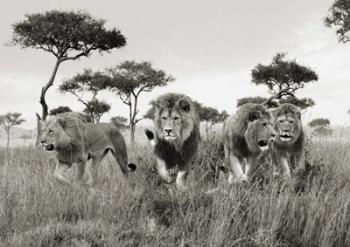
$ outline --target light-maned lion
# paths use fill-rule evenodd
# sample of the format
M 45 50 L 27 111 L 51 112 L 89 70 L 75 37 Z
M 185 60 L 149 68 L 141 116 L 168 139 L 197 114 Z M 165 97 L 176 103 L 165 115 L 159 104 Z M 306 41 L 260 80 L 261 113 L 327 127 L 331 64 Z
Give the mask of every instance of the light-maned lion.
M 292 172 L 296 169 L 303 169 L 305 165 L 304 150 L 304 133 L 302 127 L 300 110 L 293 104 L 286 103 L 281 105 L 273 112 L 274 118 L 274 127 L 277 133 L 275 140 L 272 145 L 272 158 L 273 166 L 275 174 L 280 172 L 283 176 L 290 177 Z
M 91 175 L 87 183 L 92 186 L 96 179 L 97 166 L 110 150 L 119 165 L 123 174 L 128 177 L 129 172 L 136 169 L 135 164 L 128 164 L 127 150 L 124 138 L 117 128 L 113 124 L 105 123 L 94 124 L 86 122 L 75 113 L 64 113 L 55 116 L 46 121 L 41 121 L 41 134 L 40 141 L 43 147 L 48 151 L 54 151 L 56 154 L 57 162 L 54 173 L 54 177 L 60 182 L 64 184 L 71 184 L 71 182 L 65 175 L 66 170 L 71 167 L 76 162 L 78 166 L 76 177 L 76 181 L 81 181 L 85 168 L 86 162 L 91 159 Z
M 185 180 L 189 172 L 190 164 L 197 151 L 198 144 L 200 139 L 199 126 L 199 118 L 196 107 L 188 96 L 182 94 L 168 93 L 159 97 L 154 101 L 152 102 L 155 109 L 154 121 L 155 135 L 151 130 L 146 130 L 146 134 L 151 143 L 154 147 L 154 153 L 156 157 L 157 169 L 159 176 L 167 183 L 171 183 L 175 181 L 169 174 L 169 169 L 178 166 L 178 172 L 176 178 L 176 184 L 179 189 L 185 189 Z
M 247 181 L 252 178 L 256 170 L 259 156 L 262 152 L 267 150 L 271 141 L 273 140 L 275 133 L 272 123 L 272 118 L 266 107 L 260 104 L 247 103 L 241 106 L 234 115 L 231 116 L 225 121 L 223 131 L 223 139 L 225 158 L 225 162 L 229 170 L 228 183 L 230 184 L 238 182 Z M 243 167 L 245 167 L 244 173 L 243 171 Z

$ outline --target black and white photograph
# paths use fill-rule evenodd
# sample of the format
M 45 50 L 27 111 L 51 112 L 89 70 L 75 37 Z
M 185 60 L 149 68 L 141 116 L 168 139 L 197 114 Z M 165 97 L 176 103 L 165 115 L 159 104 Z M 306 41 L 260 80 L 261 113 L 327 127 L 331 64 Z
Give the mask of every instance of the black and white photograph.
M 295 247 L 350 247 L 350 0 L 239 0 L 177 0 L 100 0 L 14 0 L 2 2 L 0 28 L 0 246 L 13 247 Z

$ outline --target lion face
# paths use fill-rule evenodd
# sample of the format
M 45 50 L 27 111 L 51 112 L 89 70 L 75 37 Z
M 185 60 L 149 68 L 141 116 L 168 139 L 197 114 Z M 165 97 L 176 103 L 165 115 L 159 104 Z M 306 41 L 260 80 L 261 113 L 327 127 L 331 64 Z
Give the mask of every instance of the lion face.
M 42 121 L 40 125 L 41 125 L 41 133 L 40 142 L 43 147 L 48 151 L 52 151 L 57 149 L 59 147 L 65 146 L 70 144 L 71 143 L 71 139 L 68 134 L 66 129 L 64 128 L 67 128 L 67 123 L 70 123 L 61 118 L 55 118 L 54 116 L 54 118 L 47 121 Z
M 258 119 L 248 124 L 247 129 L 245 133 L 245 138 L 250 150 L 257 152 L 261 152 L 267 150 L 269 147 L 269 143 L 270 143 L 274 140 L 275 134 L 276 134 L 272 123 L 270 119 L 266 118 L 261 118 L 263 119 Z
M 181 134 L 182 124 L 181 114 L 176 110 L 165 110 L 167 111 L 163 111 L 160 115 L 160 119 L 161 137 L 168 141 L 176 140 Z
M 277 131 L 277 135 L 276 142 L 280 143 L 289 144 L 294 144 L 298 139 L 302 131 L 301 116 L 300 110 L 294 105 L 287 103 L 283 104 L 276 110 L 274 124 L 275 130 Z
M 293 143 L 296 141 L 300 134 L 301 130 L 301 123 L 299 119 L 294 118 L 294 116 L 289 114 L 287 115 L 282 115 L 276 118 L 275 123 L 275 128 L 277 132 L 277 141 L 285 143 Z
M 190 98 L 187 96 L 179 94 L 166 94 L 161 96 L 155 101 L 153 103 L 155 107 L 155 123 L 156 131 L 158 138 L 166 141 L 173 144 L 179 148 L 190 136 L 194 129 L 198 127 L 199 124 L 198 115 L 192 102 Z

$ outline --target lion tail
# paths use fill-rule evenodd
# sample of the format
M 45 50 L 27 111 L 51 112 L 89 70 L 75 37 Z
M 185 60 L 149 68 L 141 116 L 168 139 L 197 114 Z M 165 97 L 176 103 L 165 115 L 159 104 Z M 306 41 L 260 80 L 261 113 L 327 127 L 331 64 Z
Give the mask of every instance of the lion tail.
M 154 133 L 150 130 L 149 129 L 145 129 L 145 133 L 151 145 L 151 146 L 155 146 L 156 144 Z

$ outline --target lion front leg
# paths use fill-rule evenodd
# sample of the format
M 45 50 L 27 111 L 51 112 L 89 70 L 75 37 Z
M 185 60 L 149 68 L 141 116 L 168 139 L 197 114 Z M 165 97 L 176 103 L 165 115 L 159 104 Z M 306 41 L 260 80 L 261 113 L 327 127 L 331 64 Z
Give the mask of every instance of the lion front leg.
M 62 163 L 58 161 L 55 168 L 54 172 L 54 176 L 59 183 L 67 185 L 71 185 L 72 184 L 70 180 L 65 176 L 66 171 L 71 167 L 71 165 Z
M 77 164 L 77 170 L 75 178 L 75 182 L 78 183 L 80 183 L 84 174 L 86 162 L 84 161 L 79 161 Z
M 248 181 L 248 178 L 243 172 L 241 161 L 239 158 L 232 154 L 229 155 L 230 170 L 228 179 L 228 183 L 230 184 L 240 182 Z
M 274 153 L 272 158 L 273 164 L 273 166 L 277 168 L 281 171 L 281 175 L 285 177 L 291 177 L 291 172 L 290 168 L 289 161 L 288 157 L 286 155 L 282 155 L 277 153 Z
M 165 161 L 159 158 L 158 157 L 156 161 L 157 163 L 157 169 L 158 173 L 162 179 L 163 180 L 167 183 L 172 183 L 174 179 L 169 175 L 169 172 Z
M 246 163 L 245 172 L 244 174 L 247 179 L 251 179 L 255 172 L 256 172 L 257 164 L 257 156 L 248 156 L 246 159 Z

